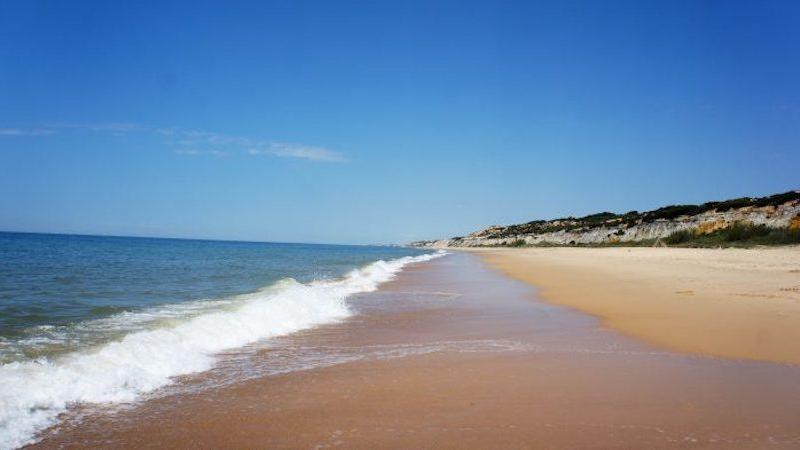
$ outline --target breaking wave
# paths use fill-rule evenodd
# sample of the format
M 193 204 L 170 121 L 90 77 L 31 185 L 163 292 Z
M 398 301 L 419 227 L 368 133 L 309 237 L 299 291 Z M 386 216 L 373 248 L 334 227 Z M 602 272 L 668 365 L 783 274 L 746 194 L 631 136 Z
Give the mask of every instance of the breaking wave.
M 376 290 L 378 285 L 389 280 L 410 263 L 427 261 L 444 254 L 440 252 L 386 261 L 378 261 L 352 271 L 341 279 L 317 281 L 305 284 L 287 278 L 257 292 L 213 301 L 200 301 L 161 307 L 134 313 L 121 313 L 87 327 L 119 326 L 123 334 L 119 339 L 74 351 L 58 357 L 12 362 L 0 366 L 0 448 L 15 448 L 35 441 L 36 433 L 56 423 L 58 415 L 72 405 L 86 403 L 129 402 L 141 395 L 169 384 L 175 376 L 208 370 L 214 366 L 217 353 L 249 344 L 263 339 L 287 334 L 343 319 L 352 314 L 345 300 L 349 295 Z

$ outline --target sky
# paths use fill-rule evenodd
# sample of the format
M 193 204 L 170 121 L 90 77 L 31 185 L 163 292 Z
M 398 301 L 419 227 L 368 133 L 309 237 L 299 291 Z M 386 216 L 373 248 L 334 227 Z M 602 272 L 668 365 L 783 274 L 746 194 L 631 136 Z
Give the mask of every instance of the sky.
M 463 1 L 97 2 L 25 1 L 0 3 L 0 230 L 293 242 L 394 243 L 462 235 L 487 226 L 609 211 L 648 210 L 664 205 L 772 194 L 800 187 L 800 1 Z

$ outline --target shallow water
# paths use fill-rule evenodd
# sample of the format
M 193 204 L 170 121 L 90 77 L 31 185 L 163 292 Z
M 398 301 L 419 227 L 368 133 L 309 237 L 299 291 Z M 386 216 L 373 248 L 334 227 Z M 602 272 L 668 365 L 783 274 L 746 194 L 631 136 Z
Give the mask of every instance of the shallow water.
M 88 404 L 128 402 L 173 382 L 175 377 L 214 368 L 223 353 L 270 338 L 340 320 L 353 314 L 344 300 L 355 293 L 372 291 L 409 263 L 430 258 L 418 250 L 392 247 L 311 245 L 0 233 L 0 448 L 14 447 L 29 441 L 35 432 L 55 423 L 56 417 L 68 408 Z

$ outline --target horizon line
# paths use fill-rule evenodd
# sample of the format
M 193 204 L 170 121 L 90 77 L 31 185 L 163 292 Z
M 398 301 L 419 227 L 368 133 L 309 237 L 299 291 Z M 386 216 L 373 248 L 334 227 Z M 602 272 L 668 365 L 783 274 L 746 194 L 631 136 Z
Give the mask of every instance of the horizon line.
M 355 244 L 335 243 L 313 242 L 297 242 L 265 241 L 242 239 L 206 238 L 188 237 L 178 237 L 143 235 L 102 234 L 95 234 L 80 232 L 54 232 L 6 230 L 0 229 L 0 234 L 27 234 L 40 235 L 63 236 L 86 237 L 117 238 L 148 239 L 196 241 L 211 242 L 246 243 L 263 244 L 311 245 L 351 246 L 366 247 L 407 247 L 407 245 L 394 243 L 390 244 Z

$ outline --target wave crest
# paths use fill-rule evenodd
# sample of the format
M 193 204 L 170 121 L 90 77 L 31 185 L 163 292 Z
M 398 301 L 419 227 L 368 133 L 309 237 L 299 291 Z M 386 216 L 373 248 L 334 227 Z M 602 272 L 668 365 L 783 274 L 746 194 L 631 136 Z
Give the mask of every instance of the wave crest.
M 214 302 L 195 302 L 196 309 L 183 305 L 135 313 L 122 313 L 118 320 L 147 322 L 151 328 L 131 332 L 118 340 L 61 356 L 52 360 L 16 361 L 0 366 L 0 448 L 15 448 L 35 441 L 34 434 L 56 423 L 58 415 L 72 404 L 132 401 L 140 395 L 171 383 L 173 377 L 207 370 L 214 366 L 216 353 L 250 344 L 262 339 L 283 335 L 346 318 L 352 314 L 345 300 L 351 294 L 373 291 L 410 263 L 427 261 L 444 254 L 440 252 L 388 261 L 378 261 L 350 272 L 345 278 L 301 284 L 293 279 L 285 279 L 257 292 Z M 176 312 L 195 309 L 201 313 L 185 315 Z

